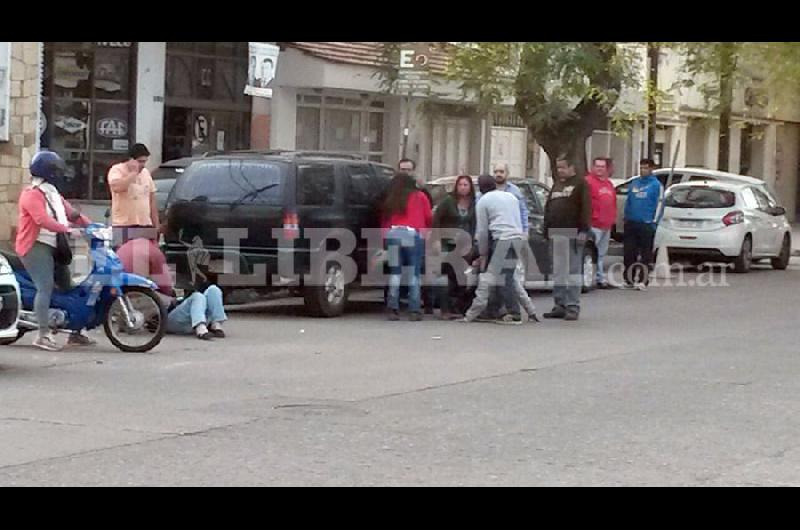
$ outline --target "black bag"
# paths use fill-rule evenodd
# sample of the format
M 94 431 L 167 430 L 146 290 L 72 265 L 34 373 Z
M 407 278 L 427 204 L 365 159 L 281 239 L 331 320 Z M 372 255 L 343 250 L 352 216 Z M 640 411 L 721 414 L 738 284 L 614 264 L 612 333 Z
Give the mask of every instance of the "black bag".
M 63 233 L 56 233 L 56 247 L 54 251 L 54 262 L 59 265 L 68 266 L 72 263 L 73 256 L 67 235 Z M 58 220 L 57 215 L 45 192 L 39 188 L 54 218 Z

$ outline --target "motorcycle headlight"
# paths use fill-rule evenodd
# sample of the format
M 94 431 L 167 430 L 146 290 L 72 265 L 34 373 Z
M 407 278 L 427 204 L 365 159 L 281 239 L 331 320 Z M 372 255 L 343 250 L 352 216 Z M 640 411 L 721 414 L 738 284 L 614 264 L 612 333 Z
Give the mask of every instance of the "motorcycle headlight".
M 13 274 L 13 270 L 8 261 L 4 256 L 0 255 L 0 275 Z

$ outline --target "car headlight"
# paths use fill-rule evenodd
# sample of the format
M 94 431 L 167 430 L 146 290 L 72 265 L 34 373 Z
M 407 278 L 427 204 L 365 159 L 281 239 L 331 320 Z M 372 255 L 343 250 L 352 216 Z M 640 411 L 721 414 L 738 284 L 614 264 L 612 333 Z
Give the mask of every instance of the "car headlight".
M 0 255 L 0 275 L 13 274 L 13 270 L 8 261 L 4 256 Z

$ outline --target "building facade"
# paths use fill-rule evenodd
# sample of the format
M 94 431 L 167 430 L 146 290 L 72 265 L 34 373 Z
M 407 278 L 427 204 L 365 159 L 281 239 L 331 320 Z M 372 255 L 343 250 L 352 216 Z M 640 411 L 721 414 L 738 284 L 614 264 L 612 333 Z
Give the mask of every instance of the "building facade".
M 16 204 L 23 185 L 27 182 L 26 170 L 37 147 L 37 133 L 39 116 L 41 47 L 39 43 L 31 42 L 1 42 L 0 47 L 0 100 L 0 129 L 3 133 L 0 137 L 0 241 L 8 241 L 12 239 L 17 221 L 17 211 Z

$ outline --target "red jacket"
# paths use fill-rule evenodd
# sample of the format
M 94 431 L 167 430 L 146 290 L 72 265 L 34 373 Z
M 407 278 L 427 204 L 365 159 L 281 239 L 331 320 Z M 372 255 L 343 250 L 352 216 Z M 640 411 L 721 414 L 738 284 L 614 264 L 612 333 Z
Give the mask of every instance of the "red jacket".
M 383 229 L 384 235 L 393 226 L 406 226 L 417 229 L 419 232 L 424 234 L 432 225 L 432 207 L 426 195 L 421 191 L 414 191 L 409 195 L 406 210 L 403 212 L 395 213 L 383 218 Z
M 44 196 L 41 191 L 27 187 L 21 193 L 18 206 L 19 212 L 15 251 L 20 256 L 25 256 L 32 248 L 39 236 L 41 227 L 56 233 L 69 233 L 69 227 L 61 224 L 52 217 L 47 206 Z M 62 198 L 68 218 L 72 218 L 76 212 L 69 202 Z M 79 223 L 85 225 L 91 223 L 87 217 L 81 216 Z
M 587 184 L 589 185 L 592 204 L 592 227 L 602 230 L 610 230 L 616 222 L 617 212 L 617 202 L 616 191 L 614 186 L 610 179 L 603 179 L 590 172 L 586 178 Z

